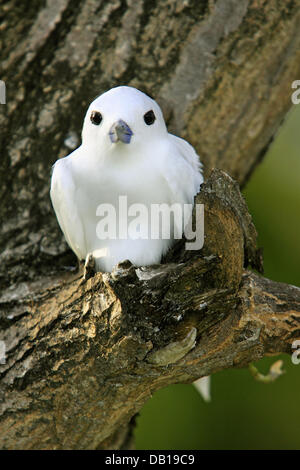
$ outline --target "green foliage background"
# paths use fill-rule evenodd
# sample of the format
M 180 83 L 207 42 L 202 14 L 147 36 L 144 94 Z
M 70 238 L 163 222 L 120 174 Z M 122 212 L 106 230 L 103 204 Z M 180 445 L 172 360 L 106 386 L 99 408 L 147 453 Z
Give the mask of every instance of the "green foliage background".
M 293 365 L 290 356 L 282 356 L 286 373 L 273 384 L 266 385 L 256 382 L 247 370 L 228 370 L 215 374 L 212 378 L 212 403 L 205 404 L 193 385 L 176 385 L 160 390 L 144 407 L 138 419 L 136 434 L 137 449 L 177 449 L 300 449 L 300 365 Z M 244 192 L 250 211 L 259 234 L 259 245 L 264 247 L 265 275 L 272 279 L 300 286 L 300 250 L 299 245 L 300 219 L 300 106 L 295 104 L 287 117 L 267 155 L 256 170 Z M 260 371 L 265 372 L 278 357 L 265 359 L 256 364 Z

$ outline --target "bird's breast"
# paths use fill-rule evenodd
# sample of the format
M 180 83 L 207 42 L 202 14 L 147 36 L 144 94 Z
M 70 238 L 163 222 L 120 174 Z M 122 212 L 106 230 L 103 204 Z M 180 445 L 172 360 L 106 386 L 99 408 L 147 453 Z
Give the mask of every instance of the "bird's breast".
M 77 187 L 80 197 L 84 199 L 84 207 L 89 206 L 89 210 L 94 214 L 99 204 L 113 204 L 118 210 L 118 204 L 120 196 L 125 196 L 129 205 L 137 203 L 149 204 L 158 203 L 170 203 L 170 190 L 159 170 L 150 166 L 137 165 L 127 168 L 124 166 L 120 168 L 112 166 L 97 168 L 92 168 L 84 172 L 79 174 Z

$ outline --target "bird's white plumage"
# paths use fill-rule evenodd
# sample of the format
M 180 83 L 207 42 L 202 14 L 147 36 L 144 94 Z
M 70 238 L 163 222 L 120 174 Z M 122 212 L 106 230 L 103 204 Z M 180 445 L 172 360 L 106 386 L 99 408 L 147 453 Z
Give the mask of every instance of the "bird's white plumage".
M 68 243 L 79 259 L 85 259 L 90 252 L 95 258 L 97 270 L 110 272 L 115 264 L 127 259 L 137 266 L 149 265 L 160 262 L 162 256 L 169 248 L 174 240 L 157 239 L 126 239 L 102 240 L 97 237 L 96 228 L 99 218 L 95 213 L 99 204 L 110 204 L 116 207 L 118 218 L 127 217 L 127 214 L 118 214 L 119 196 L 126 196 L 128 205 L 139 203 L 150 209 L 151 204 L 192 204 L 195 195 L 198 191 L 203 180 L 199 158 L 192 146 L 182 139 L 168 133 L 161 110 L 155 101 L 135 88 L 121 86 L 110 90 L 99 97 L 89 106 L 84 122 L 82 134 L 82 145 L 68 156 L 57 161 L 53 169 L 51 185 L 51 198 L 59 223 Z M 112 126 L 121 119 L 129 126 L 133 134 L 129 143 L 118 142 L 112 143 L 109 134 Z M 100 111 L 103 120 L 97 126 L 90 121 L 91 111 Z M 144 120 L 144 114 L 153 109 L 156 119 L 152 125 L 147 125 Z
M 211 400 L 211 377 L 209 376 L 205 376 L 193 382 L 193 384 L 202 397 L 206 402 L 210 402 Z

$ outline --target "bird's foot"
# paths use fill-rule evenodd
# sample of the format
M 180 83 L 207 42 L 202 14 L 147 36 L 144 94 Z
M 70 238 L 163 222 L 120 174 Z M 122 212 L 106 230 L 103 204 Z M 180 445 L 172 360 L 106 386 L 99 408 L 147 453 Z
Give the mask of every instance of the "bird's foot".
M 96 271 L 95 270 L 95 259 L 91 253 L 89 253 L 86 258 L 84 266 L 83 275 L 83 280 L 86 281 L 92 277 L 93 277 Z

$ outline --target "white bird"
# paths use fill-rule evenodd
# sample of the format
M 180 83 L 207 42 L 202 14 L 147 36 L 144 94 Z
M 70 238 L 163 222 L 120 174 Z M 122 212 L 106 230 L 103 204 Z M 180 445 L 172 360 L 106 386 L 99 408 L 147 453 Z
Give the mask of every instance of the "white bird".
M 82 144 L 68 156 L 57 161 L 53 169 L 50 195 L 59 224 L 69 245 L 80 260 L 86 260 L 91 254 L 95 260 L 96 271 L 111 272 L 116 264 L 127 259 L 135 266 L 143 266 L 159 263 L 174 241 L 174 225 L 169 239 L 157 238 L 138 238 L 127 233 L 126 237 L 118 233 L 116 237 L 106 238 L 100 237 L 97 228 L 99 221 L 99 204 L 103 209 L 109 205 L 114 207 L 117 219 L 116 228 L 128 223 L 128 214 L 123 213 L 119 206 L 120 196 L 126 196 L 127 206 L 135 208 L 134 204 L 142 204 L 150 211 L 153 204 L 192 204 L 203 180 L 201 163 L 193 147 L 183 139 L 168 133 L 161 110 L 157 103 L 147 95 L 133 87 L 121 86 L 107 91 L 92 102 L 87 111 L 84 121 L 82 133 Z M 143 218 L 139 225 L 140 233 L 151 231 Z

